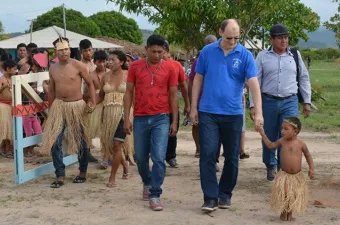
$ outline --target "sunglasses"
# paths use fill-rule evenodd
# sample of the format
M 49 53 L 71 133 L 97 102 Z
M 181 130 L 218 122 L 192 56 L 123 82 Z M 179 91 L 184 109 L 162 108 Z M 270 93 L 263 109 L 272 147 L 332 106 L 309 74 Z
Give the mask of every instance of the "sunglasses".
M 240 39 L 240 37 L 226 37 L 227 40 L 236 40 L 236 41 Z

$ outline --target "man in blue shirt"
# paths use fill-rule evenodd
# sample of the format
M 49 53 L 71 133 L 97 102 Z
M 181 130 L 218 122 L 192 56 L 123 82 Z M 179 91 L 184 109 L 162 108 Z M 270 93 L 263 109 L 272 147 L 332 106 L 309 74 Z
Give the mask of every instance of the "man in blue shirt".
M 237 183 L 240 142 L 243 120 L 243 115 L 242 96 L 246 78 L 254 98 L 256 115 L 255 113 L 255 125 L 257 131 L 263 124 L 261 98 L 257 74 L 256 64 L 251 53 L 244 47 L 238 43 L 240 35 L 240 30 L 238 22 L 233 19 L 229 19 L 222 22 L 220 30 L 221 39 L 204 47 L 200 54 L 196 67 L 196 75 L 193 82 L 192 99 L 192 104 L 190 116 L 193 123 L 197 125 L 199 122 L 199 137 L 205 137 L 199 139 L 200 151 L 200 168 L 201 184 L 204 195 L 204 203 L 201 210 L 208 211 L 213 211 L 218 207 L 226 209 L 231 206 L 232 191 Z M 225 162 L 220 181 L 218 185 L 215 168 L 216 154 L 218 148 L 219 139 L 221 139 L 224 149 Z M 197 103 L 203 84 L 203 91 L 199 106 L 197 111 Z

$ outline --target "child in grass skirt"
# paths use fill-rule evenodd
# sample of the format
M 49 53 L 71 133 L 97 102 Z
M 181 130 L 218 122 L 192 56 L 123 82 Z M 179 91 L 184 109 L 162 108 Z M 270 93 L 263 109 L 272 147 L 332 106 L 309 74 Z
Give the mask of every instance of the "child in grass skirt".
M 302 153 L 303 153 L 309 166 L 309 176 L 312 180 L 314 177 L 314 166 L 312 157 L 305 143 L 297 138 L 297 136 L 301 129 L 301 123 L 297 117 L 289 117 L 284 119 L 282 125 L 282 138 L 272 143 L 267 137 L 263 129 L 259 130 L 264 142 L 269 149 L 275 149 L 281 147 L 281 169 L 276 176 L 274 182 L 270 202 L 272 209 L 281 213 L 280 219 L 287 221 L 293 220 L 292 213 L 303 213 L 308 203 L 308 192 L 306 179 L 304 175 L 301 171 L 302 163 Z

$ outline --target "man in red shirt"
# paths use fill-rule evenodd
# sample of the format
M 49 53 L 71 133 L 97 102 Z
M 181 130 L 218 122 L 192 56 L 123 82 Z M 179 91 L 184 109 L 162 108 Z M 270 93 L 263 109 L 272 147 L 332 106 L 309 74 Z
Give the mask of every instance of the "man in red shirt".
M 124 129 L 127 134 L 131 134 L 132 130 L 132 125 L 130 119 L 130 109 L 133 101 L 134 103 L 134 119 L 133 126 L 135 154 L 139 173 L 143 182 L 143 200 L 149 201 L 151 208 L 155 211 L 159 211 L 163 209 L 163 205 L 160 200 L 160 196 L 162 192 L 161 186 L 163 183 L 165 175 L 165 161 L 168 142 L 168 135 L 173 136 L 177 134 L 178 98 L 177 94 L 178 78 L 171 63 L 163 60 L 165 39 L 158 35 L 151 35 L 147 41 L 146 52 L 147 58 L 135 61 L 130 66 L 127 79 L 126 92 L 124 98 Z M 149 169 L 149 154 L 153 162 L 152 170 Z M 170 113 L 172 116 L 172 122 L 170 126 Z
M 170 56 L 169 51 L 169 44 L 166 40 L 166 43 L 164 47 L 165 51 L 163 58 L 163 59 L 172 64 L 176 74 L 178 75 L 178 81 L 180 90 L 183 98 L 185 102 L 184 110 L 183 114 L 186 115 L 190 112 L 190 104 L 188 90 L 188 86 L 186 80 L 187 78 L 182 65 L 177 61 L 173 60 Z M 178 166 L 176 158 L 177 138 L 176 134 L 175 136 L 170 136 L 168 140 L 168 144 L 166 156 L 166 161 L 169 165 L 169 166 L 173 168 L 177 168 Z M 177 131 L 179 128 L 179 122 L 180 118 L 179 107 L 178 109 Z M 172 121 L 170 118 L 170 123 L 171 125 Z

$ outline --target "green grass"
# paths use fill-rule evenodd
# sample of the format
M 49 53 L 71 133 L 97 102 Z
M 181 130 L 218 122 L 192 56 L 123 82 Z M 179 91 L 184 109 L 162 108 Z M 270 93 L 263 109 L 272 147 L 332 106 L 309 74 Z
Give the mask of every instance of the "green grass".
M 310 77 L 313 87 L 320 88 L 322 91 L 322 95 L 326 101 L 320 100 L 312 103 L 317 106 L 318 110 L 316 111 L 313 110 L 310 117 L 306 119 L 303 117 L 302 110 L 302 105 L 300 108 L 300 117 L 303 127 L 304 132 L 305 131 L 332 132 L 340 132 L 340 72 L 340 62 L 324 61 L 312 61 L 310 72 Z M 254 128 L 253 122 L 250 119 L 249 115 L 249 111 L 247 108 L 246 117 L 247 130 L 253 130 Z M 180 130 L 191 130 L 191 126 L 182 127 L 183 117 L 185 116 L 181 115 Z M 180 96 L 179 104 L 181 108 L 181 111 L 183 111 L 184 103 L 183 99 Z
M 326 101 L 320 100 L 312 103 L 318 107 L 318 111 L 313 111 L 310 117 L 305 120 L 302 115 L 300 117 L 305 130 L 328 132 L 340 132 L 340 115 L 339 111 L 340 107 L 340 63 L 324 61 L 312 61 L 310 72 L 310 77 L 312 85 L 315 87 L 321 88 L 322 94 Z

